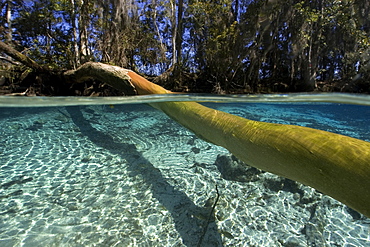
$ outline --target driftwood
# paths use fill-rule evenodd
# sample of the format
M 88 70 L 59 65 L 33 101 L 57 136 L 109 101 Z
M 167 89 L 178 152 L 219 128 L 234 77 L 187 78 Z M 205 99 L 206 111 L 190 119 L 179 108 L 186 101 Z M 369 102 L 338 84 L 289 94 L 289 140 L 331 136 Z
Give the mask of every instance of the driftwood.
M 370 143 L 357 139 L 337 134 L 305 127 L 269 123 L 254 121 L 216 110 L 211 109 L 194 102 L 162 102 L 149 104 L 160 110 L 205 140 L 225 148 L 247 164 L 302 183 L 312 187 L 340 201 L 370 218 Z M 149 81 L 132 71 L 113 66 L 91 62 L 81 66 L 79 69 L 62 73 L 66 81 L 79 82 L 89 78 L 96 78 L 128 94 L 167 94 L 171 92 Z

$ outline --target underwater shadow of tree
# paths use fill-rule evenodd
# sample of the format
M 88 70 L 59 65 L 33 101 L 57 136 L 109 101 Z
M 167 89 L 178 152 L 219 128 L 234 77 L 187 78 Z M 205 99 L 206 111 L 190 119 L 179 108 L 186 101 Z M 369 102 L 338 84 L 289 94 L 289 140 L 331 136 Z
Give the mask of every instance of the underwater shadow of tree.
M 223 246 L 221 237 L 215 222 L 207 222 L 207 217 L 210 213 L 210 209 L 197 206 L 184 192 L 178 190 L 168 183 L 161 173 L 159 169 L 155 168 L 136 148 L 134 144 L 121 143 L 117 143 L 111 136 L 100 131 L 91 126 L 90 122 L 84 118 L 80 106 L 74 106 L 70 107 L 65 107 L 75 125 L 78 126 L 82 134 L 88 137 L 94 144 L 120 156 L 127 161 L 131 176 L 134 177 L 139 174 L 150 187 L 152 192 L 153 197 L 157 199 L 170 213 L 175 224 L 175 228 L 182 238 L 183 242 L 186 246 Z

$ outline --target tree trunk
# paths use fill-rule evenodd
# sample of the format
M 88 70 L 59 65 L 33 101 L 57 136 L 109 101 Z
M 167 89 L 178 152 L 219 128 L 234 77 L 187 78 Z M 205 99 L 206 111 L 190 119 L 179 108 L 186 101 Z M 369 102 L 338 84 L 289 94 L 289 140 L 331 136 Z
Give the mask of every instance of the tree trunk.
M 305 184 L 315 188 L 325 193 L 370 217 L 370 194 L 365 192 L 370 191 L 370 143 L 353 138 L 324 131 L 298 126 L 267 123 L 249 120 L 223 112 L 208 108 L 195 102 L 158 102 L 149 105 L 161 110 L 173 119 L 192 131 L 202 139 L 225 148 L 247 164 Z M 137 94 L 165 94 L 172 93 L 163 88 L 146 80 L 132 71 L 113 66 L 96 63 L 89 63 L 74 71 L 68 72 L 67 75 L 73 75 L 74 81 L 97 76 L 100 80 L 104 79 L 109 84 L 121 90 L 132 89 Z
M 171 67 L 174 67 L 177 63 L 177 54 L 176 50 L 177 32 L 176 13 L 176 2 L 175 0 L 171 0 L 170 2 L 171 6 L 171 18 L 172 34 L 172 56 Z
M 10 44 L 12 40 L 12 7 L 12 1 L 10 0 L 8 0 L 6 4 L 6 21 L 7 25 L 6 40 L 7 43 Z
M 324 131 L 298 126 L 276 124 L 254 121 L 235 116 L 227 113 L 211 109 L 194 102 L 160 102 L 158 103 L 150 103 L 151 106 L 161 110 L 176 121 L 192 131 L 204 140 L 226 148 L 232 153 L 247 164 L 305 184 L 315 188 L 325 193 L 370 217 L 370 194 L 365 192 L 370 190 L 370 143 L 353 138 Z M 171 93 L 163 88 L 146 80 L 132 71 L 124 70 L 124 77 L 121 82 L 126 86 L 133 86 L 138 94 L 166 94 Z M 114 80 L 105 76 L 106 82 L 116 87 L 120 79 Z M 85 71 L 91 73 L 91 68 Z M 103 69 L 111 66 L 104 65 Z
M 177 31 L 175 43 L 176 50 L 177 62 L 181 61 L 182 52 L 183 28 L 183 0 L 179 0 L 178 2 L 177 23 Z
M 194 102 L 156 102 L 149 105 L 161 110 L 176 121 L 192 131 L 204 140 L 226 148 L 237 157 L 247 164 L 308 185 L 344 203 L 370 218 L 370 190 L 370 143 L 350 137 L 305 127 L 270 123 L 254 121 L 209 108 Z M 152 83 L 130 70 L 100 63 L 89 62 L 75 70 L 64 72 L 64 78 L 69 81 L 80 82 L 92 78 L 99 79 L 128 94 L 168 94 L 172 92 Z M 23 58 L 21 62 L 28 61 Z
M 73 68 L 75 69 L 80 65 L 79 52 L 78 40 L 77 29 L 76 23 L 78 23 L 78 20 L 76 12 L 78 8 L 76 3 L 75 0 L 71 0 L 71 24 L 72 28 L 73 52 Z
M 78 83 L 83 82 L 89 79 L 95 79 L 107 83 L 111 86 L 123 92 L 127 95 L 134 95 L 138 94 L 135 88 L 131 83 L 128 74 L 129 70 L 117 66 L 107 65 L 102 63 L 92 62 L 88 62 L 79 67 L 77 70 L 72 70 L 64 72 L 63 75 L 67 83 L 71 83 L 75 82 Z
M 91 53 L 89 47 L 88 33 L 88 29 L 89 21 L 88 23 L 89 15 L 88 7 L 89 2 L 85 0 L 83 0 L 81 4 L 80 12 L 81 12 L 78 19 L 79 37 L 79 50 L 80 54 L 79 59 L 81 63 L 83 63 L 89 61 Z
M 152 14 L 153 12 L 153 22 L 159 41 L 160 44 L 159 45 L 161 51 L 160 53 L 164 55 L 167 49 L 164 42 L 158 25 L 157 20 L 157 11 L 158 5 L 157 7 L 157 2 L 158 1 L 154 0 L 152 2 L 153 8 Z
M 38 72 L 45 72 L 48 70 L 37 63 L 28 57 L 19 52 L 10 46 L 1 41 L 0 42 L 0 51 L 2 51 L 8 55 L 9 56 L 25 65 L 30 68 Z

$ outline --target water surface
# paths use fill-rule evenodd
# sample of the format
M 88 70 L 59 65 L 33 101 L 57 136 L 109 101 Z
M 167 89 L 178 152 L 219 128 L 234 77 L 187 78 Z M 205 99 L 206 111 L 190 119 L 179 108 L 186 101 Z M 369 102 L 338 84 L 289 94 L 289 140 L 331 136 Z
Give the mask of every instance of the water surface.
M 370 141 L 370 105 L 367 96 L 330 94 L 316 95 L 289 95 L 237 97 L 183 96 L 151 96 L 128 98 L 46 98 L 0 97 L 0 217 L 0 246 L 345 246 L 369 246 L 370 240 L 369 230 L 370 220 L 337 201 L 306 186 L 242 164 L 225 149 L 203 141 L 162 113 L 145 104 L 153 101 L 194 100 L 205 101 L 204 105 L 254 120 L 305 126 L 342 134 Z M 300 97 L 300 102 L 290 99 Z

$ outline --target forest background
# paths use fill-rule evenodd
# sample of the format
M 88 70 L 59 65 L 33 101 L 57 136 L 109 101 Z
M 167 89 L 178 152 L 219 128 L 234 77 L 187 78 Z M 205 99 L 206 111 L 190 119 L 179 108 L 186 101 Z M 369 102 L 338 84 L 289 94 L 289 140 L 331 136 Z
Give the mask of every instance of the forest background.
M 330 91 L 370 93 L 370 2 L 366 0 L 313 0 L 307 1 L 285 0 L 105 0 L 1 0 L 0 39 L 6 44 L 14 48 L 43 66 L 53 71 L 75 69 L 87 61 L 97 61 L 130 69 L 171 90 L 184 92 L 223 93 L 258 93 L 312 91 Z M 118 93 L 109 89 L 101 82 L 91 81 L 79 86 L 70 86 L 64 90 L 53 90 L 54 84 L 44 79 L 27 67 L 18 63 L 4 53 L 0 53 L 0 85 L 2 94 L 18 92 L 34 88 L 34 94 L 43 95 L 113 95 Z M 46 90 L 48 83 L 53 86 Z

